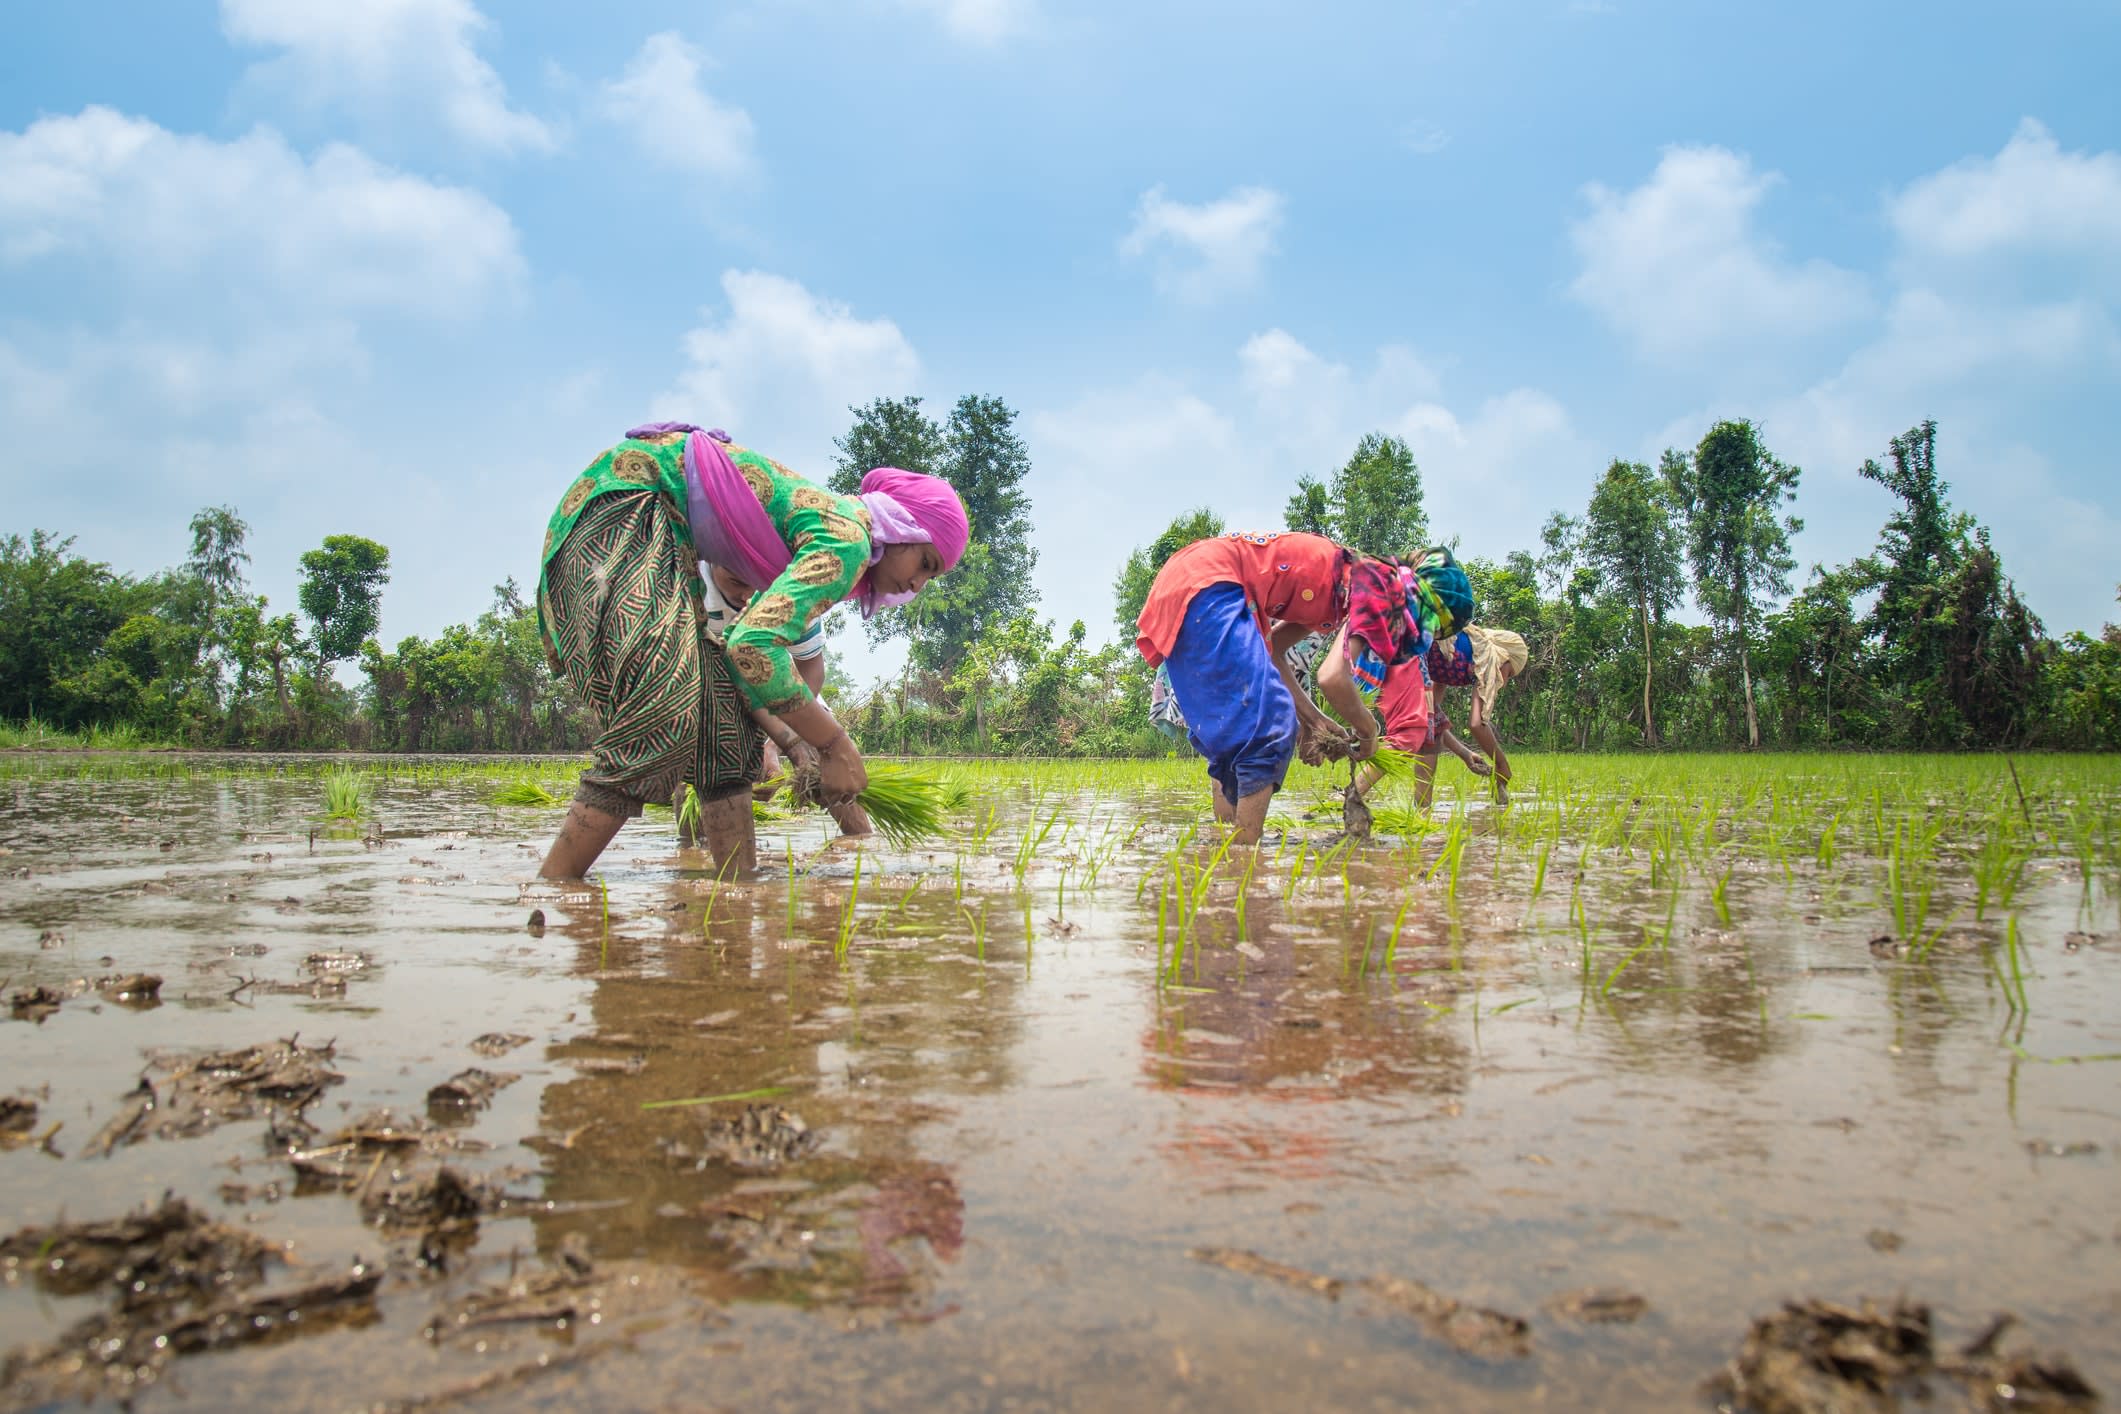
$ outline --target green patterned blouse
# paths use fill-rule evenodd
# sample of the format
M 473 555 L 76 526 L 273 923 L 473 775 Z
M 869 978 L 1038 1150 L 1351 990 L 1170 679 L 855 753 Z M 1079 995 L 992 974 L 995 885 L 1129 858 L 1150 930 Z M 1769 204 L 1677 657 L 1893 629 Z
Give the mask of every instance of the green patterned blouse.
M 756 452 L 729 443 L 725 449 L 794 556 L 774 582 L 760 590 L 727 628 L 724 645 L 743 691 L 752 705 L 779 714 L 814 699 L 795 670 L 789 649 L 827 610 L 851 593 L 871 558 L 871 522 L 860 499 L 831 493 Z M 550 520 L 542 557 L 539 593 L 540 626 L 549 646 L 555 644 L 546 607 L 547 583 L 544 569 L 591 498 L 604 492 L 652 490 L 680 536 L 691 543 L 683 460 L 685 434 L 672 432 L 625 440 L 598 457 L 568 489 Z

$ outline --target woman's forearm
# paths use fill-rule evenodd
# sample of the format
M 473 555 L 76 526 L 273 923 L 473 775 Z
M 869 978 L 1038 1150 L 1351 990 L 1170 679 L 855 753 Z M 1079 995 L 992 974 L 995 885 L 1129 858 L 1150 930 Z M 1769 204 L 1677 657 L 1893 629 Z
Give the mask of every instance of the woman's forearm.
M 823 752 L 845 748 L 851 749 L 851 740 L 829 710 L 816 698 L 810 698 L 772 718 L 805 742 Z
M 1484 721 L 1469 728 L 1475 739 L 1490 756 L 1497 776 L 1507 781 L 1511 774 L 1507 756 L 1492 726 Z

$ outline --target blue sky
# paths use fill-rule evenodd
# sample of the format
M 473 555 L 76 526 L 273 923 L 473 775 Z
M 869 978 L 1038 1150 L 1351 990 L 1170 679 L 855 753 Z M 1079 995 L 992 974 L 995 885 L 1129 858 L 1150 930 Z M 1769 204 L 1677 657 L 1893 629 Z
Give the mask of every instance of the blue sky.
M 1989 524 L 2021 589 L 2055 632 L 2113 619 L 2121 486 L 2105 415 L 2121 393 L 2121 9 L 2110 3 L 1753 6 L 1601 0 L 1524 4 L 1061 4 L 1054 0 L 780 0 L 756 4 L 75 0 L 11 8 L 0 24 L 0 462 L 11 532 L 45 526 L 119 568 L 143 573 L 181 560 L 193 510 L 226 501 L 251 522 L 254 584 L 290 609 L 298 554 L 339 531 L 391 546 L 385 641 L 475 617 L 504 575 L 533 582 L 544 519 L 571 475 L 634 420 L 673 415 L 709 423 L 822 478 L 853 403 L 918 392 L 939 412 L 968 391 L 1007 400 L 1029 444 L 1043 613 L 1109 639 L 1113 573 L 1175 513 L 1206 502 L 1235 526 L 1274 526 L 1298 474 L 1325 475 L 1369 429 L 1405 435 L 1424 469 L 1431 520 L 1472 555 L 1530 547 L 1550 510 L 1580 511 L 1607 460 L 1693 445 L 1716 417 L 1753 417 L 1778 455 L 1803 467 L 1804 565 L 1864 552 L 1890 506 L 1855 470 L 1893 435 L 1932 416 L 1955 504 Z M 847 632 L 836 638 L 857 676 L 891 666 Z

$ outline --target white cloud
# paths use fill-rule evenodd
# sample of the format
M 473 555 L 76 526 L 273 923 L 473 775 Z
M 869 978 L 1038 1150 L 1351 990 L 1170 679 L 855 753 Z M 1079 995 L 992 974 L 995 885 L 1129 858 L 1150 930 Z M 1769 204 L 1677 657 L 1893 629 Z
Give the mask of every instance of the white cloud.
M 1920 263 L 1967 262 L 2040 253 L 2074 257 L 2090 268 L 2085 273 L 2121 274 L 2121 153 L 2065 153 L 2043 124 L 2027 118 L 1995 158 L 1969 158 L 1911 184 L 1890 203 L 1889 215 L 1905 256 Z
M 765 449 L 814 479 L 824 480 L 833 438 L 845 429 L 849 408 L 880 397 L 899 397 L 913 391 L 921 368 L 915 350 L 895 323 L 887 319 L 860 319 L 844 304 L 812 294 L 798 282 L 763 272 L 730 270 L 720 280 L 729 310 L 686 334 L 683 344 L 688 363 L 671 391 L 655 400 L 656 415 L 725 427 L 741 442 Z
M 902 0 L 911 8 L 933 15 L 955 39 L 978 46 L 993 46 L 1030 30 L 1037 23 L 1038 13 L 1034 0 Z
M 1122 254 L 1131 259 L 1152 258 L 1159 290 L 1188 301 L 1204 303 L 1257 284 L 1266 258 L 1273 253 L 1285 203 L 1280 193 L 1261 187 L 1240 187 L 1219 200 L 1196 205 L 1170 200 L 1161 184 L 1144 193 L 1136 209 L 1134 225 L 1119 246 Z
M 1363 431 L 1371 430 L 1380 409 L 1392 409 L 1435 396 L 1441 391 L 1438 376 L 1414 351 L 1396 344 L 1379 349 L 1372 371 L 1360 377 L 1346 365 L 1324 359 L 1285 330 L 1276 327 L 1247 340 L 1238 353 L 1240 384 L 1262 422 L 1262 435 L 1284 449 L 1349 447 Z M 1311 475 L 1322 476 L 1345 455 L 1328 453 L 1328 464 L 1308 469 Z
M 282 56 L 251 66 L 249 82 L 304 107 L 343 105 L 378 126 L 394 128 L 408 115 L 432 122 L 471 147 L 503 151 L 551 149 L 554 133 L 536 117 L 511 109 L 500 76 L 474 50 L 474 39 L 490 23 L 469 0 L 221 0 L 222 30 L 233 43 L 284 49 Z
M 1863 277 L 1823 261 L 1790 262 L 1754 227 L 1755 210 L 1779 177 L 1755 173 L 1748 159 L 1721 147 L 1668 147 L 1648 182 L 1622 193 L 1594 183 L 1583 189 L 1590 210 L 1570 232 L 1583 265 L 1570 291 L 1653 357 L 1676 362 L 1711 350 L 1757 354 L 1767 344 L 1832 329 L 1868 314 L 1871 304 Z
M 754 129 L 749 113 L 716 100 L 699 81 L 708 56 L 673 31 L 650 35 L 620 78 L 604 85 L 598 106 L 602 116 L 626 129 L 650 160 L 669 168 L 725 177 L 743 174 L 752 166 Z
M 1033 457 L 1032 495 L 1041 557 L 1034 576 L 1043 612 L 1063 627 L 1081 617 L 1092 643 L 1114 640 L 1111 585 L 1133 549 L 1153 539 L 1174 517 L 1200 505 L 1210 505 L 1234 527 L 1278 524 L 1285 490 L 1279 486 L 1271 452 L 1242 438 L 1231 416 L 1169 378 L 1150 375 L 1129 386 L 1093 391 L 1063 407 L 1036 411 L 1024 418 L 1024 437 Z
M 20 134 L 0 132 L 0 259 L 12 264 L 74 256 L 109 262 L 127 286 L 191 296 L 203 278 L 215 282 L 217 300 L 309 309 L 390 309 L 419 314 L 466 314 L 511 292 L 525 272 L 514 227 L 507 214 L 480 194 L 391 171 L 351 147 L 329 146 L 307 162 L 268 128 L 226 143 L 171 132 L 145 120 L 93 106 L 75 116 L 42 118 Z
M 1451 134 L 1440 125 L 1430 120 L 1415 120 L 1405 125 L 1400 131 L 1399 138 L 1401 145 L 1417 155 L 1433 155 L 1444 150 L 1451 141 Z

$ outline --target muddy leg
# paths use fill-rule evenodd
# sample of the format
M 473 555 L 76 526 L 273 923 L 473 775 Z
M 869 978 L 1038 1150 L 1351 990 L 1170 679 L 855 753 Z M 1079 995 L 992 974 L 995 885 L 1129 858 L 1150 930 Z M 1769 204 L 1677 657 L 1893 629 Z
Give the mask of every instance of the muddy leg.
M 1226 825 L 1236 823 L 1236 808 L 1230 800 L 1219 780 L 1211 783 L 1211 795 L 1215 820 Z
M 570 804 L 566 818 L 540 869 L 541 877 L 552 879 L 577 879 L 583 877 L 625 822 L 623 817 L 600 810 L 576 800 Z
M 755 830 L 751 795 L 748 789 L 700 804 L 700 832 L 713 857 L 718 874 L 733 864 L 738 873 L 750 874 L 757 868 Z
M 1262 837 L 1265 819 L 1274 793 L 1271 787 L 1265 787 L 1240 797 L 1233 812 L 1236 828 L 1231 843 L 1235 846 L 1256 845 Z

